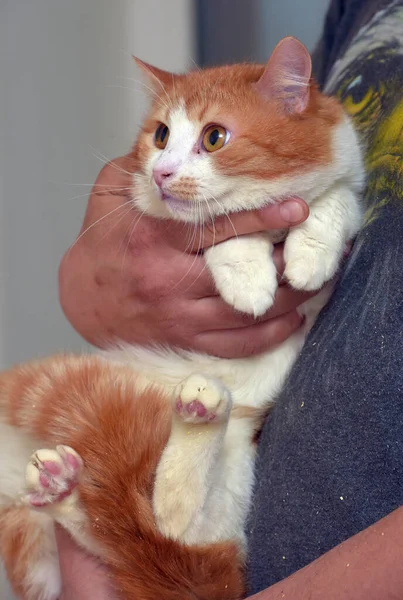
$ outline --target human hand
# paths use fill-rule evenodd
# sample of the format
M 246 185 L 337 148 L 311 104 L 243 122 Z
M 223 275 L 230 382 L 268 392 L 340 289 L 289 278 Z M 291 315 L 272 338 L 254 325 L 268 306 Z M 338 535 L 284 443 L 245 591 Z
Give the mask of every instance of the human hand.
M 184 224 L 173 221 L 163 221 L 139 215 L 130 202 L 131 173 L 134 169 L 132 156 L 128 155 L 117 159 L 104 167 L 98 176 L 90 197 L 81 233 L 78 239 L 62 260 L 59 275 L 60 301 L 65 314 L 75 329 L 91 343 L 102 347 L 116 340 L 143 345 L 156 343 L 194 350 L 229 358 L 247 356 L 259 353 L 285 340 L 300 326 L 302 320 L 295 309 L 312 294 L 292 290 L 283 283 L 279 286 L 274 305 L 264 316 L 256 320 L 250 316 L 237 313 L 218 296 L 202 256 L 197 254 L 198 250 L 234 237 L 234 227 L 239 235 L 271 229 L 283 229 L 302 222 L 308 217 L 309 209 L 303 200 L 295 199 L 269 206 L 261 210 L 231 215 L 231 222 L 224 217 L 216 219 L 214 229 L 208 225 L 202 230 L 186 230 Z M 274 256 L 280 279 L 283 270 L 282 247 L 277 247 Z
M 56 534 L 62 583 L 62 594 L 59 600 L 114 600 L 114 594 L 107 574 L 103 566 L 97 563 L 94 558 L 89 556 L 75 545 L 69 534 L 57 526 Z

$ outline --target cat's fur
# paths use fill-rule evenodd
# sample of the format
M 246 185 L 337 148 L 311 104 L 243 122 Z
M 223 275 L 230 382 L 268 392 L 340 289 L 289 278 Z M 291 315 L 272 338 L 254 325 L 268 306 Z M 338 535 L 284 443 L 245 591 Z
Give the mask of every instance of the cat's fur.
M 16 368 L 0 377 L 0 550 L 15 588 L 27 600 L 56 600 L 60 588 L 52 528 L 52 518 L 67 528 L 79 543 L 106 561 L 123 599 L 236 599 L 242 596 L 242 556 L 244 549 L 244 524 L 251 500 L 255 447 L 253 440 L 261 416 L 275 399 L 317 315 L 331 294 L 327 287 L 300 309 L 306 317 L 304 327 L 275 349 L 247 359 L 228 360 L 172 349 L 120 348 L 95 357 L 58 357 Z M 133 151 L 134 173 L 133 193 L 137 207 L 156 217 L 200 223 L 217 215 L 258 207 L 298 194 L 311 206 L 309 219 L 289 232 L 285 242 L 285 276 L 295 288 L 310 290 L 320 287 L 335 275 L 347 241 L 355 235 L 362 219 L 358 198 L 363 181 L 361 153 L 353 127 L 336 100 L 323 96 L 312 82 L 310 56 L 298 41 L 288 38 L 278 45 L 267 66 L 235 65 L 173 76 L 141 62 L 156 96 Z M 270 235 L 263 233 L 230 240 L 205 251 L 205 259 L 220 295 L 236 309 L 259 317 L 271 306 L 277 286 Z M 223 149 L 207 154 L 199 142 L 207 124 L 221 124 L 230 134 Z M 155 148 L 154 134 L 160 122 L 169 125 L 170 135 L 166 149 Z M 53 451 L 40 451 L 30 460 L 33 449 L 58 445 L 70 446 Z M 26 480 L 29 489 L 24 491 L 24 471 L 27 463 Z

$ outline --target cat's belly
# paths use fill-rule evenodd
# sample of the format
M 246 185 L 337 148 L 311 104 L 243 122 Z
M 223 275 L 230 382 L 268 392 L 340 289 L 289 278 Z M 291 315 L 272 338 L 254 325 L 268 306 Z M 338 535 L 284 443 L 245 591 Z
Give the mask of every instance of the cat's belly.
M 219 359 L 215 357 L 193 353 L 183 353 L 179 351 L 167 350 L 156 352 L 137 347 L 128 347 L 123 350 L 115 350 L 102 355 L 107 359 L 128 365 L 137 373 L 136 387 L 140 393 L 151 385 L 156 386 L 166 397 L 170 402 L 176 386 L 195 373 L 218 379 L 230 390 L 234 405 L 249 406 L 261 408 L 273 402 L 281 387 L 304 342 L 306 331 L 301 329 L 277 347 L 261 355 L 243 359 Z

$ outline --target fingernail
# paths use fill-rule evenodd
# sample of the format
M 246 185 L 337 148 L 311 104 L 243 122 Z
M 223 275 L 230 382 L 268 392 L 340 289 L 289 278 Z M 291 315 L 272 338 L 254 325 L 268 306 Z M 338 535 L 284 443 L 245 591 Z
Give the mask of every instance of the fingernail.
M 303 206 L 298 202 L 294 200 L 289 200 L 281 203 L 279 209 L 281 217 L 286 221 L 291 224 L 300 222 L 305 217 L 305 212 Z

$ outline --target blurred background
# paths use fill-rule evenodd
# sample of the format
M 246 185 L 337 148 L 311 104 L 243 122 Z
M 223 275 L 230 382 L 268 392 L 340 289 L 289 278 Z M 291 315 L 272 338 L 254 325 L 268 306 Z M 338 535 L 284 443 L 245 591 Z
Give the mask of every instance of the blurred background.
M 275 44 L 286 35 L 295 35 L 312 51 L 319 36 L 329 0 L 0 0 L 0 347 L 0 369 L 16 362 L 58 351 L 86 349 L 86 345 L 67 323 L 58 304 L 57 273 L 61 257 L 78 233 L 91 185 L 104 162 L 126 152 L 133 142 L 147 102 L 131 54 L 169 70 L 180 71 L 194 67 L 247 60 L 266 61 Z M 0 599 L 13 598 L 0 581 Z

